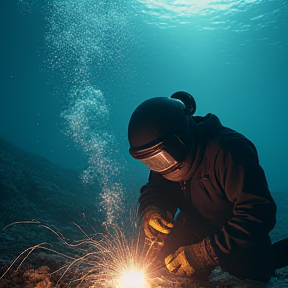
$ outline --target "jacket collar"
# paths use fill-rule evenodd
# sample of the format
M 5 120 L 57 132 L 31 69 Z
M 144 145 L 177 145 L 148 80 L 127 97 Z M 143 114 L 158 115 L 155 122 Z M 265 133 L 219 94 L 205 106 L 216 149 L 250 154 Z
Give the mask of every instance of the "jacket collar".
M 203 117 L 197 116 L 192 118 L 196 124 L 195 129 L 195 133 L 194 137 L 199 140 L 193 144 L 190 150 L 188 161 L 190 164 L 188 169 L 182 180 L 187 180 L 191 178 L 201 163 L 207 146 L 211 140 L 223 127 L 219 119 L 216 115 L 210 113 Z

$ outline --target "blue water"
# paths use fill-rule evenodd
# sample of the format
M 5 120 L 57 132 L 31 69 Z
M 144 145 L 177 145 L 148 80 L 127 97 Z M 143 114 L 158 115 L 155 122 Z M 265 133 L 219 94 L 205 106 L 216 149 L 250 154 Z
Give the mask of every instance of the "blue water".
M 127 151 L 128 147 L 126 131 L 130 115 L 138 104 L 149 97 L 170 95 L 177 90 L 185 90 L 193 94 L 197 102 L 197 116 L 212 112 L 219 116 L 223 124 L 242 132 L 255 143 L 272 192 L 288 188 L 286 181 L 288 153 L 288 136 L 285 132 L 288 121 L 286 112 L 288 89 L 288 41 L 287 26 L 288 6 L 287 1 L 204 1 L 166 1 L 143 0 L 135 1 L 66 1 L 4 0 L 0 2 L 1 23 L 1 80 L 0 135 L 18 146 L 46 157 L 51 161 L 67 167 L 87 169 L 87 147 L 80 147 L 79 139 L 71 134 L 73 129 L 64 116 L 76 100 L 85 91 L 100 91 L 103 96 L 99 108 L 107 111 L 106 128 L 92 129 L 96 133 L 106 129 L 108 137 L 115 139 L 108 145 L 116 152 L 113 156 L 122 170 L 140 171 L 133 177 L 142 182 L 148 171 L 129 157 Z
M 287 207 L 288 143 L 287 125 L 288 121 L 288 1 L 187 1 L 141 0 L 137 1 L 99 0 L 42 0 L 1 0 L 0 5 L 0 136 L 26 150 L 44 156 L 53 162 L 65 167 L 79 169 L 84 182 L 99 181 L 102 188 L 102 206 L 108 222 L 112 222 L 128 209 L 127 197 L 137 198 L 139 188 L 146 181 L 148 172 L 144 166 L 131 158 L 128 152 L 127 125 L 132 111 L 145 99 L 156 96 L 169 96 L 179 90 L 189 91 L 195 97 L 197 104 L 196 115 L 204 115 L 209 112 L 215 113 L 224 124 L 246 135 L 257 147 L 261 164 L 266 174 L 270 189 L 278 202 Z M 287 234 L 284 230 L 285 224 L 281 224 L 273 238 Z M 285 209 L 279 210 L 278 223 L 285 223 Z

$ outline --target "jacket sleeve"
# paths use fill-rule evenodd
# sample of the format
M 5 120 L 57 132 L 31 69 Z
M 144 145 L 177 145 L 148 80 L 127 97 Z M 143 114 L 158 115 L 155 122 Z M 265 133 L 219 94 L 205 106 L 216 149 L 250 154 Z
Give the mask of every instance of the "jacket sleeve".
M 179 199 L 179 191 L 180 187 L 179 183 L 170 181 L 166 179 L 159 174 L 155 172 L 151 171 L 149 177 L 148 183 L 142 187 L 140 191 L 139 204 L 139 216 L 142 217 L 145 213 L 151 209 L 156 209 L 164 212 L 168 211 L 174 216 L 178 208 Z
M 225 224 L 223 228 L 210 238 L 220 263 L 228 263 L 233 259 L 235 260 L 248 250 L 253 245 L 268 235 L 275 225 L 276 221 L 276 205 L 270 194 L 264 172 L 259 163 L 257 152 L 253 144 L 246 138 L 231 139 L 224 144 L 218 151 L 215 164 L 216 177 L 224 190 L 227 198 L 234 205 L 232 218 Z

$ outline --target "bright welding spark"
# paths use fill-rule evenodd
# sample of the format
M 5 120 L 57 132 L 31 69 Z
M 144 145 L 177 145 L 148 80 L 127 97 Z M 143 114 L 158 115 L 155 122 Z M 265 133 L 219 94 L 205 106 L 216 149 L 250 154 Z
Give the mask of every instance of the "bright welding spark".
M 135 270 L 131 270 L 129 271 L 125 271 L 121 277 L 119 283 L 120 281 L 120 285 L 119 288 L 148 288 L 143 271 Z
M 106 233 L 95 233 L 90 236 L 79 226 L 75 224 L 85 236 L 84 239 L 79 240 L 72 243 L 67 242 L 63 235 L 46 225 L 38 221 L 26 221 L 22 222 L 16 222 L 11 224 L 6 227 L 16 224 L 36 224 L 43 228 L 47 229 L 58 237 L 65 246 L 65 254 L 49 248 L 45 247 L 43 243 L 28 249 L 21 253 L 0 278 L 4 276 L 18 260 L 24 258 L 21 263 L 36 249 L 41 248 L 55 253 L 67 258 L 67 264 L 61 268 L 61 275 L 57 283 L 61 281 L 69 270 L 79 271 L 77 277 L 73 278 L 73 281 L 88 281 L 96 287 L 131 288 L 151 288 L 155 281 L 158 274 L 151 270 L 150 266 L 152 261 L 148 254 L 149 248 L 145 242 L 141 240 L 138 222 L 134 222 L 129 232 L 118 225 L 106 227 Z

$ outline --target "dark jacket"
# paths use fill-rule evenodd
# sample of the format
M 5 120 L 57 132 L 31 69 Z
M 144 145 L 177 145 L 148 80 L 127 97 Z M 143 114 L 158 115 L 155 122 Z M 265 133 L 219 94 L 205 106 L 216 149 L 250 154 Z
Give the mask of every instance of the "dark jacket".
M 264 172 L 259 164 L 256 148 L 247 138 L 231 129 L 223 126 L 215 115 L 209 114 L 205 117 L 194 117 L 198 132 L 199 140 L 196 157 L 189 171 L 190 177 L 188 181 L 174 182 L 170 181 L 155 172 L 150 172 L 149 183 L 142 187 L 139 200 L 140 204 L 140 212 L 144 212 L 153 206 L 175 213 L 179 208 L 188 220 L 186 228 L 179 233 L 187 234 L 181 245 L 195 244 L 208 236 L 219 259 L 220 266 L 229 268 L 234 263 L 243 259 L 244 266 L 248 255 L 258 246 L 267 250 L 267 255 L 263 256 L 265 261 L 272 263 L 271 248 L 271 243 L 268 235 L 275 225 L 276 206 L 270 194 Z M 179 236 L 174 235 L 174 240 Z

